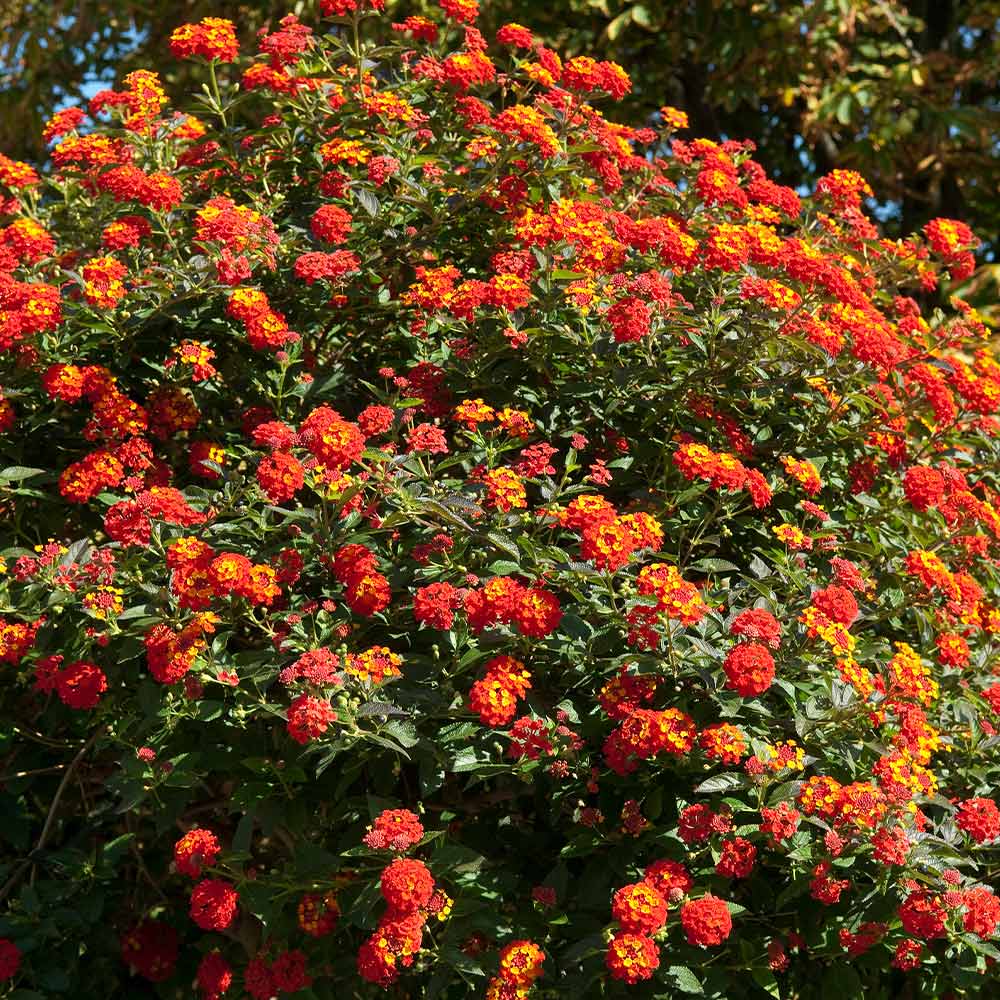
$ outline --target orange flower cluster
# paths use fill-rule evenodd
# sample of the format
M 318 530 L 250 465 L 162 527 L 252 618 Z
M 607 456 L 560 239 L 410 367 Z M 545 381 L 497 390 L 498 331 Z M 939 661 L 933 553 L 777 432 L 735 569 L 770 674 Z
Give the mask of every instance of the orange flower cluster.
M 80 660 L 62 666 L 63 656 L 58 654 L 38 660 L 35 666 L 35 689 L 44 693 L 55 692 L 62 703 L 73 710 L 83 711 L 97 708 L 108 687 L 107 676 L 99 666 L 89 661 Z
M 930 669 L 925 666 L 921 658 L 912 647 L 905 643 L 896 643 L 897 652 L 890 660 L 887 666 L 889 696 L 914 700 L 926 705 L 930 704 L 938 697 L 939 687 L 931 675 Z
M 818 471 L 811 461 L 796 459 L 791 456 L 783 456 L 782 463 L 785 471 L 800 483 L 806 492 L 813 496 L 824 487 Z
M 802 785 L 796 800 L 806 816 L 816 815 L 827 821 L 835 824 L 844 832 L 853 837 L 868 837 L 878 829 L 891 830 L 896 817 L 896 813 L 890 813 L 887 797 L 877 786 L 869 782 L 857 782 L 844 786 L 832 778 L 825 776 L 813 776 Z
M 122 108 L 122 124 L 127 129 L 141 134 L 147 132 L 160 113 L 162 106 L 168 102 L 158 75 L 148 70 L 138 70 L 126 75 L 123 81 L 126 87 L 125 91 L 101 90 L 89 102 L 89 113 L 96 118 L 101 111 L 110 108 Z M 43 137 L 48 141 L 77 127 L 84 119 L 79 109 L 66 109 L 47 124 Z
M 714 452 L 705 445 L 692 442 L 686 442 L 681 444 L 673 456 L 673 463 L 687 480 L 701 479 L 707 481 L 713 488 L 728 490 L 747 490 L 754 506 L 759 509 L 765 508 L 771 503 L 772 493 L 766 478 L 757 470 L 749 469 L 738 459 L 728 453 Z
M 474 683 L 469 693 L 469 709 L 478 714 L 482 724 L 496 728 L 510 723 L 516 714 L 518 700 L 523 699 L 531 687 L 531 676 L 523 663 L 509 656 L 498 656 L 487 662 L 485 676 Z
M 543 638 L 553 633 L 562 619 L 562 613 L 558 599 L 549 591 L 542 587 L 526 587 L 511 578 L 495 577 L 486 582 L 481 589 L 467 591 L 463 605 L 471 628 L 476 634 L 497 624 L 514 625 L 522 635 L 531 638 Z
M 521 996 L 542 976 L 545 957 L 543 950 L 535 943 L 529 940 L 517 940 L 509 943 L 501 950 L 499 958 L 499 976 L 493 979 L 488 987 L 486 995 L 489 1000 L 493 997 L 500 1000 L 513 988 L 515 996 Z
M 708 758 L 731 764 L 738 763 L 746 753 L 747 745 L 746 738 L 739 728 L 729 723 L 717 723 L 704 728 L 699 735 L 699 745 Z
M 379 685 L 390 679 L 401 676 L 402 656 L 392 652 L 385 646 L 370 648 L 360 653 L 347 655 L 345 662 L 345 673 L 369 685 Z
M 626 665 L 619 673 L 604 685 L 599 692 L 598 701 L 602 709 L 609 717 L 620 721 L 628 717 L 637 709 L 653 699 L 659 682 L 658 676 L 650 674 L 632 674 Z
M 369 827 L 363 839 L 365 845 L 376 850 L 388 849 L 404 852 L 418 843 L 424 835 L 424 828 L 415 814 L 405 809 L 389 809 L 381 812 Z
M 622 930 L 628 933 L 651 935 L 660 930 L 667 921 L 667 903 L 658 891 L 645 881 L 622 887 L 616 891 L 612 904 L 612 915 Z
M 29 164 L 13 160 L 0 152 L 0 183 L 9 188 L 16 189 L 31 187 L 39 184 L 41 179 L 35 170 Z
M 663 543 L 663 532 L 655 518 L 646 511 L 619 515 L 614 506 L 600 496 L 585 495 L 576 498 L 563 509 L 555 509 L 545 512 L 557 519 L 560 525 L 581 533 L 581 558 L 593 562 L 598 569 L 614 573 L 626 566 L 634 553 L 644 550 L 658 551 Z
M 942 218 L 934 218 L 924 228 L 924 233 L 930 246 L 944 261 L 955 279 L 962 280 L 970 276 L 974 269 L 975 263 L 972 251 L 981 244 L 967 224 L 960 221 Z
M 210 830 L 194 828 L 180 838 L 174 846 L 174 866 L 178 872 L 191 878 L 200 878 L 203 866 L 213 867 L 221 849 L 218 839 Z
M 646 935 L 627 932 L 615 934 L 608 946 L 605 962 L 611 976 L 630 985 L 652 978 L 660 962 L 659 950 L 655 942 Z
M 738 643 L 726 656 L 723 667 L 727 680 L 727 686 L 746 698 L 754 697 L 763 693 L 769 688 L 775 677 L 774 659 L 766 647 L 758 643 Z
M 389 583 L 386 577 L 377 570 L 377 558 L 373 552 L 360 544 L 343 546 L 334 556 L 332 565 L 334 577 L 345 586 L 345 599 L 353 612 L 368 617 L 388 608 L 391 598 Z
M 981 797 L 974 797 L 959 803 L 955 824 L 976 843 L 981 844 L 997 840 L 1000 836 L 1000 810 L 992 799 Z
M 649 760 L 664 752 L 675 755 L 685 754 L 692 748 L 697 732 L 693 719 L 679 709 L 671 708 L 662 711 L 638 708 L 630 714 L 606 740 L 602 751 L 608 764 L 616 773 L 624 775 L 636 770 L 638 760 Z
M 193 667 L 200 653 L 207 649 L 207 641 L 204 636 L 213 632 L 217 617 L 209 613 L 203 613 L 195 616 L 190 623 L 177 633 L 166 624 L 155 624 L 143 638 L 149 670 L 155 680 L 163 684 L 174 684 L 183 678 Z
M 497 131 L 520 142 L 534 144 L 545 158 L 557 155 L 560 149 L 558 139 L 551 126 L 547 123 L 539 110 L 533 107 L 524 105 L 516 105 L 505 110 L 495 117 L 492 124 Z
M 245 325 L 248 343 L 256 350 L 276 349 L 298 338 L 298 334 L 290 330 L 283 314 L 272 309 L 267 295 L 262 291 L 250 288 L 239 287 L 230 296 L 227 308 L 228 314 Z
M 501 467 L 483 473 L 480 478 L 486 489 L 486 501 L 487 505 L 503 513 L 516 509 L 522 509 L 527 507 L 526 491 L 520 476 L 512 469 Z
M 297 922 L 301 930 L 310 937 L 319 938 L 327 936 L 335 930 L 341 915 L 341 909 L 335 893 L 331 891 L 324 894 L 310 893 L 303 896 L 297 907 Z
M 15 219 L 10 225 L 0 229 L 0 261 L 5 271 L 13 270 L 21 264 L 29 265 L 38 263 L 53 254 L 56 248 L 55 240 L 41 225 L 31 219 Z
M 652 977 L 660 962 L 659 948 L 654 938 L 666 923 L 669 903 L 679 903 L 687 894 L 693 883 L 683 865 L 669 860 L 660 860 L 647 867 L 643 881 L 625 886 L 615 892 L 612 904 L 612 915 L 619 925 L 608 945 L 604 961 L 611 977 L 631 985 Z M 696 945 L 719 945 L 728 937 L 732 929 L 732 920 L 725 902 L 710 894 L 701 898 L 685 902 L 680 908 L 680 922 L 689 943 Z M 726 843 L 730 848 L 737 843 L 748 844 L 739 839 Z
M 432 913 L 439 916 L 450 908 L 450 902 L 435 886 L 434 878 L 424 863 L 415 859 L 399 858 L 388 865 L 382 872 L 380 886 L 388 908 L 379 921 L 378 929 L 362 944 L 358 954 L 357 965 L 359 974 L 363 979 L 386 988 L 396 981 L 402 968 L 411 966 L 422 945 L 424 924 Z
M 336 721 L 338 717 L 337 713 L 325 699 L 304 693 L 294 699 L 290 704 L 287 711 L 287 730 L 290 737 L 299 744 L 305 744 L 324 735 L 332 722 Z
M 695 586 L 683 580 L 675 567 L 664 563 L 654 563 L 648 565 L 641 570 L 637 578 L 637 590 L 642 595 L 655 597 L 657 602 L 655 606 L 657 611 L 686 625 L 696 624 L 709 611 Z
M 184 537 L 173 542 L 167 552 L 167 565 L 172 569 L 171 590 L 177 597 L 179 606 L 201 611 L 210 606 L 213 599 L 240 597 L 252 605 L 270 606 L 280 594 L 276 570 L 270 565 L 252 562 L 249 558 L 239 553 L 218 553 L 206 543 L 192 537 Z
M 253 209 L 235 204 L 231 198 L 215 197 L 207 201 L 195 214 L 194 238 L 200 246 L 206 249 L 221 247 L 221 255 L 215 263 L 220 283 L 239 286 L 250 277 L 252 272 L 251 257 L 258 257 L 272 271 L 276 266 L 275 249 L 279 241 L 273 222 Z
M 688 943 L 692 945 L 715 946 L 723 943 L 729 936 L 732 930 L 732 919 L 725 901 L 708 893 L 704 897 L 686 902 L 680 912 L 681 921 Z
M 32 648 L 38 631 L 45 621 L 43 617 L 31 623 L 26 623 L 11 621 L 5 618 L 0 618 L 0 663 L 5 663 L 17 666 Z
M 239 893 L 228 884 L 220 879 L 204 879 L 192 891 L 190 903 L 190 917 L 204 931 L 223 931 L 232 924 L 236 916 L 239 897 Z
M 222 18 L 208 17 L 196 24 L 185 24 L 175 29 L 170 38 L 170 48 L 172 53 L 179 58 L 199 57 L 210 61 L 231 62 L 239 57 L 239 45 L 236 37 L 235 26 L 231 21 Z

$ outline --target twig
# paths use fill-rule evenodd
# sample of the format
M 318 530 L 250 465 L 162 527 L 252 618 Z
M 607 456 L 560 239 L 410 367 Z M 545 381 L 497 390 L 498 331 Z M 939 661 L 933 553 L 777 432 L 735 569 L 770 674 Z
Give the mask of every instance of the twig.
M 0 775 L 0 783 L 37 775 L 57 772 L 62 770 L 68 765 L 64 764 L 59 764 L 53 766 L 8 773 L 4 775 Z

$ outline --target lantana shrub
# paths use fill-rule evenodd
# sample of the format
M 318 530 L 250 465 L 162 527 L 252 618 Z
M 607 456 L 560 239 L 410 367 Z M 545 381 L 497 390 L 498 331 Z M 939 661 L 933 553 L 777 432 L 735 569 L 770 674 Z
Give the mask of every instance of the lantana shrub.
M 46 170 L 0 158 L 0 312 L 3 542 L 0 995 L 115 997 L 643 997 L 978 996 L 996 986 L 998 805 L 1000 368 L 975 310 L 941 289 L 971 272 L 976 239 L 963 224 L 941 218 L 901 243 L 879 238 L 862 176 L 835 170 L 808 199 L 768 178 L 747 143 L 690 137 L 683 113 L 663 107 L 641 128 L 612 123 L 599 109 L 630 90 L 625 69 L 584 57 L 563 60 L 514 24 L 485 39 L 473 0 L 441 0 L 438 20 L 383 12 L 377 0 L 325 0 L 309 24 L 289 15 L 243 53 L 227 20 L 178 27 L 168 57 L 204 62 L 204 92 L 175 107 L 151 70 L 50 119 Z

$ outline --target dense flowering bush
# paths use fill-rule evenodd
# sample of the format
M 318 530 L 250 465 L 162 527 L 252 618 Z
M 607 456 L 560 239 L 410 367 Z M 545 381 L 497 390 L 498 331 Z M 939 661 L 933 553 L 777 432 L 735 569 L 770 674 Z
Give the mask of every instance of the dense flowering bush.
M 629 92 L 624 69 L 584 57 L 564 61 L 516 24 L 484 39 L 473 0 L 441 0 L 438 20 L 382 13 L 382 0 L 321 0 L 322 22 L 287 17 L 241 54 L 230 22 L 210 18 L 173 33 L 172 56 L 206 63 L 204 94 L 175 109 L 150 70 L 51 118 L 49 170 L 0 158 L 0 288 L 3 719 L 0 993 L 13 996 L 472 996 L 820 996 L 977 995 L 996 978 L 1000 815 L 996 804 L 1000 613 L 1000 372 L 981 320 L 938 282 L 970 273 L 975 237 L 944 218 L 904 243 L 879 239 L 861 176 L 836 170 L 808 200 L 768 178 L 747 144 L 687 138 L 684 114 L 664 107 L 642 128 L 612 123 L 595 106 Z

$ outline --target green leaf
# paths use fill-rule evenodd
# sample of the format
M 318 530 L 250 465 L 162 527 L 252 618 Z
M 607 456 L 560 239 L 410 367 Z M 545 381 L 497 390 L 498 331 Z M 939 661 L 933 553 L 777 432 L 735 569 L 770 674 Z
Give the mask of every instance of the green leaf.
M 843 125 L 849 125 L 851 121 L 851 110 L 853 103 L 853 96 L 849 94 L 844 94 L 837 103 L 835 114 L 838 121 Z
M 416 745 L 419 741 L 419 737 L 414 726 L 409 722 L 393 720 L 385 725 L 381 731 L 383 734 L 387 734 L 398 741 L 403 747 L 410 748 Z
M 490 762 L 489 756 L 473 747 L 463 747 L 454 758 L 448 769 L 456 773 L 461 773 L 476 770 L 480 764 Z
M 365 738 L 370 741 L 398 753 L 405 758 L 409 760 L 409 755 L 401 744 L 397 741 L 380 734 L 374 733 L 365 733 Z
M 770 995 L 778 1000 L 780 1000 L 780 987 L 773 973 L 769 969 L 753 968 L 751 974 L 755 982 Z
M 366 188 L 356 187 L 353 192 L 356 199 L 370 216 L 374 217 L 378 214 L 380 207 L 379 199 L 370 191 Z
M 508 536 L 494 531 L 487 531 L 486 536 L 493 545 L 510 555 L 514 561 L 519 562 L 521 556 L 521 552 L 514 540 Z
M 593 629 L 588 623 L 584 621 L 576 615 L 567 614 L 563 616 L 560 625 L 560 630 L 571 638 L 587 640 L 593 635 Z
M 117 616 L 117 621 L 121 621 L 148 616 L 150 608 L 148 604 L 136 605 L 125 610 Z
M 843 1000 L 847 997 L 861 997 L 864 993 L 863 985 L 859 976 L 853 967 L 843 963 L 839 963 L 829 966 L 822 980 L 821 993 L 822 1000 Z
M 449 523 L 462 528 L 471 534 L 474 533 L 474 529 L 463 519 L 442 504 L 437 501 L 429 500 L 422 500 L 421 502 L 424 510 L 438 514 L 442 518 Z
M 739 567 L 729 561 L 719 558 L 704 558 L 692 564 L 691 569 L 701 572 L 715 572 L 738 571 Z
M 266 927 L 273 926 L 281 911 L 276 908 L 275 894 L 272 886 L 265 883 L 251 883 L 243 884 L 240 891 L 240 903 L 250 912 L 257 916 Z
M 699 794 L 710 794 L 728 791 L 745 786 L 746 782 L 745 776 L 736 772 L 726 772 L 708 778 L 695 787 L 694 791 Z
M 44 475 L 47 470 L 20 466 L 11 466 L 0 471 L 0 480 L 9 481 L 22 481 L 40 475 Z
M 255 822 L 255 818 L 253 810 L 244 814 L 237 825 L 236 831 L 233 836 L 232 845 L 233 851 L 237 853 L 249 853 Z
M 633 13 L 631 9 L 627 9 L 616 16 L 608 25 L 606 29 L 606 33 L 609 40 L 613 42 L 617 39 L 626 26 L 632 22 L 633 17 Z
M 488 569 L 491 574 L 502 576 L 506 576 L 518 573 L 520 569 L 520 565 L 515 562 L 507 560 L 497 560 L 489 565 Z
M 135 837 L 134 833 L 125 833 L 104 844 L 101 850 L 101 862 L 113 866 L 118 862 L 118 861 L 128 850 Z
M 366 717 L 377 716 L 388 718 L 397 717 L 407 718 L 410 713 L 389 702 L 377 701 L 369 701 L 361 705 L 355 713 L 356 717 L 362 718 Z
M 708 351 L 704 341 L 701 336 L 689 329 L 685 329 L 684 336 L 697 346 L 702 354 L 708 356 Z
M 479 962 L 456 947 L 445 945 L 440 950 L 440 957 L 455 969 L 467 975 L 482 977 L 486 975 Z
M 768 802 L 772 806 L 783 801 L 792 801 L 798 793 L 804 783 L 800 780 L 794 780 L 783 783 L 772 789 Z
M 429 753 L 422 753 L 419 758 L 419 777 L 421 796 L 430 796 L 444 785 L 446 774 L 443 764 L 434 756 Z
M 695 973 L 688 967 L 675 965 L 668 968 L 667 973 L 674 981 L 678 989 L 685 993 L 699 995 L 703 995 L 704 991 L 702 983 Z

